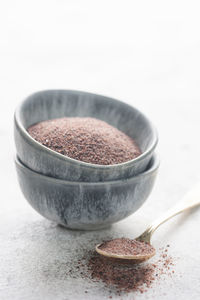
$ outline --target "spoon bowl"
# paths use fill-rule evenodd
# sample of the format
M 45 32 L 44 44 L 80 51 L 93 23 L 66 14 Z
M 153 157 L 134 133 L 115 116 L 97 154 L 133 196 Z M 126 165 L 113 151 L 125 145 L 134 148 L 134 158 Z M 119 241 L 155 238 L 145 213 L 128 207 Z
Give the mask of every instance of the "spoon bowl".
M 124 255 L 112 253 L 102 250 L 99 247 L 103 244 L 97 244 L 95 248 L 97 253 L 98 253 L 103 256 L 119 260 L 126 260 L 128 262 L 136 263 L 140 263 L 149 259 L 155 255 L 156 254 L 156 250 L 152 247 L 152 252 L 144 254 L 130 255 Z

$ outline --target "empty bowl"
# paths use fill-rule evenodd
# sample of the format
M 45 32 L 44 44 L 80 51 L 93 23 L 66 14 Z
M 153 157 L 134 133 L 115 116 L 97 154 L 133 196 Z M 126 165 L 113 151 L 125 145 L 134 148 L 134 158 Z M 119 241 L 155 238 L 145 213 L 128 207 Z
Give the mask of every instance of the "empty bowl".
M 138 110 L 120 101 L 110 98 L 85 92 L 65 90 L 51 90 L 36 93 L 30 96 L 22 102 L 16 110 L 15 115 L 15 140 L 17 151 L 17 155 L 24 164 L 33 170 L 42 174 L 53 177 L 72 181 L 95 182 L 121 179 L 131 177 L 145 170 L 152 156 L 158 140 L 157 133 L 154 127 L 148 119 Z M 28 127 L 34 124 L 42 121 L 62 117 L 93 117 L 105 121 L 133 138 L 141 149 L 142 154 L 136 158 L 123 163 L 112 165 L 100 165 L 92 164 L 76 160 L 58 153 L 44 146 L 32 138 L 27 131 Z
M 15 160 L 19 183 L 22 191 L 25 197 L 32 207 L 40 214 L 48 219 L 56 222 L 68 228 L 75 229 L 89 230 L 102 228 L 125 218 L 135 212 L 145 201 L 149 195 L 153 187 L 155 180 L 159 163 L 158 159 L 154 154 L 146 170 L 142 173 L 136 176 L 127 179 L 112 181 L 92 183 L 90 182 L 75 182 L 52 178 L 38 173 L 30 169 L 20 162 L 18 158 Z

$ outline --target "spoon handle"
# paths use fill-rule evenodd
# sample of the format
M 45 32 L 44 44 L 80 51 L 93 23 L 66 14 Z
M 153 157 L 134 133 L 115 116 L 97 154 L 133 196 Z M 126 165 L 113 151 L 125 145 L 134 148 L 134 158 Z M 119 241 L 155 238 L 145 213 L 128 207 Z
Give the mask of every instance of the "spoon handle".
M 170 209 L 166 211 L 163 215 L 156 220 L 147 228 L 143 234 L 138 237 L 138 240 L 147 241 L 145 242 L 150 242 L 151 237 L 154 231 L 162 224 L 171 218 L 175 216 L 180 213 L 199 205 L 200 205 L 200 184 L 198 184 L 183 197 L 183 199 Z

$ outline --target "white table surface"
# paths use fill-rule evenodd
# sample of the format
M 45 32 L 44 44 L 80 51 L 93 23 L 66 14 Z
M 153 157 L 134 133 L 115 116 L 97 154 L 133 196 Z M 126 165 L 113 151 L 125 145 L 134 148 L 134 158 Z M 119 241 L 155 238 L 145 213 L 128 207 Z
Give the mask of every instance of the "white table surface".
M 108 299 L 108 295 L 102 283 L 92 283 L 80 278 L 69 279 L 66 275 L 66 271 L 77 257 L 83 254 L 82 248 L 91 249 L 95 243 L 103 238 L 124 235 L 133 237 L 140 233 L 149 222 L 177 201 L 196 183 L 200 180 L 200 140 L 199 136 L 200 122 L 200 23 L 198 1 L 99 1 L 21 1 L 8 1 L 0 4 L 0 75 L 1 89 L 0 132 L 0 177 L 1 187 L 0 210 L 0 300 L 21 299 L 63 300 L 72 299 Z M 147 114 L 158 128 L 160 138 L 157 152 L 161 155 L 161 165 L 155 187 L 151 195 L 141 209 L 127 219 L 116 224 L 106 230 L 91 232 L 68 231 L 46 220 L 35 212 L 27 203 L 18 186 L 13 160 L 15 153 L 13 138 L 13 113 L 16 106 L 22 99 L 34 91 L 53 88 L 76 89 L 94 92 L 118 98 L 137 107 Z M 199 299 L 200 295 L 200 208 L 190 213 L 178 216 L 161 227 L 153 237 L 153 243 L 157 248 L 170 244 L 169 252 L 176 260 L 174 277 L 160 281 L 144 294 L 130 294 L 119 297 L 113 294 L 113 299 Z M 88 289 L 88 295 L 83 292 Z

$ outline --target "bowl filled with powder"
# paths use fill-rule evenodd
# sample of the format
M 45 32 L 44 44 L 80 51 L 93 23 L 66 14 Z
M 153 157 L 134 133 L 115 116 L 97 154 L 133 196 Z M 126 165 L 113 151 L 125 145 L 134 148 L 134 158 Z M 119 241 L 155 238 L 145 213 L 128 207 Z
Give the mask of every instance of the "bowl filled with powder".
M 39 173 L 57 178 L 71 181 L 92 182 L 115 180 L 125 178 L 129 178 L 142 172 L 145 170 L 154 152 L 158 139 L 156 130 L 146 116 L 136 109 L 120 101 L 107 97 L 78 91 L 62 90 L 51 90 L 36 93 L 30 96 L 22 102 L 16 110 L 15 115 L 15 140 L 18 157 L 26 166 Z

